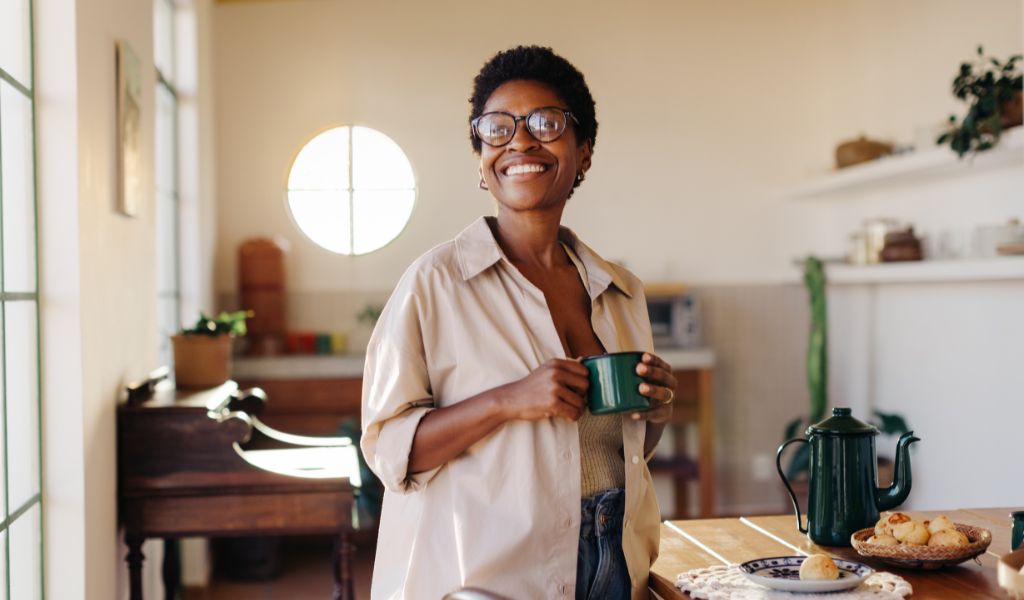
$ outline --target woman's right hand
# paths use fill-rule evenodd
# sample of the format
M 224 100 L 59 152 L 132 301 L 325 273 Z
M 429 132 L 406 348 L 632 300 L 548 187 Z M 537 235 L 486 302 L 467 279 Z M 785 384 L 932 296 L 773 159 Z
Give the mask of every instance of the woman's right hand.
M 555 358 L 547 361 L 524 378 L 501 387 L 500 392 L 502 411 L 507 419 L 531 420 L 535 421 L 556 417 L 561 417 L 575 422 L 586 408 L 586 393 L 589 386 L 588 369 L 576 360 Z

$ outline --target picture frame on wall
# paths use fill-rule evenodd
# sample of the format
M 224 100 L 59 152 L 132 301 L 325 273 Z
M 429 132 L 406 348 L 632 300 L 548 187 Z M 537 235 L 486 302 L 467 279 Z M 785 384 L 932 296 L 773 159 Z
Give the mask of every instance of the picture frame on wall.
M 117 181 L 116 210 L 125 216 L 136 217 L 141 198 L 141 161 L 142 85 L 139 59 L 128 43 L 122 40 L 116 43 L 117 117 L 116 149 Z

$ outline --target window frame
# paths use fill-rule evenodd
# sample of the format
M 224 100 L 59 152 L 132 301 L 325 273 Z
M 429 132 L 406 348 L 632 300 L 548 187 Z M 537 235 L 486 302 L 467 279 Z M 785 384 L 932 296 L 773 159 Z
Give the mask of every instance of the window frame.
M 0 528 L 4 550 L 3 563 L 4 575 L 3 592 L 5 598 L 10 598 L 12 586 L 11 555 L 11 534 L 13 525 L 34 508 L 38 508 L 38 573 L 38 589 L 42 598 L 46 598 L 45 581 L 45 531 L 43 491 L 44 481 L 42 458 L 42 410 L 43 406 L 41 356 L 42 352 L 39 293 L 40 269 L 39 219 L 35 79 L 35 61 L 34 0 L 26 0 L 28 34 L 27 38 L 29 65 L 27 85 L 0 67 L 0 86 L 8 85 L 30 102 L 31 170 L 29 176 L 32 187 L 29 210 L 33 221 L 32 234 L 34 291 L 6 292 L 4 250 L 0 242 L 0 361 L 4 362 L 0 374 L 0 421 L 2 425 L 4 447 L 2 465 L 4 508 Z M 11 458 L 9 450 L 8 421 L 8 404 L 11 400 L 7 392 L 8 388 L 7 352 L 8 348 L 7 322 L 6 318 L 8 305 L 13 302 L 28 302 L 34 305 L 35 369 L 35 458 L 37 470 L 38 491 L 12 510 L 10 503 L 9 477 Z M 3 167 L 4 148 L 0 142 L 0 240 L 2 240 L 2 225 L 4 212 Z M 3 108 L 0 104 L 0 132 L 3 128 Z
M 182 307 L 181 238 L 181 188 L 179 159 L 180 145 L 179 118 L 180 98 L 175 79 L 177 51 L 177 34 L 175 25 L 178 8 L 174 0 L 154 0 L 154 45 L 158 42 L 157 28 L 160 24 L 156 20 L 158 4 L 163 3 L 167 10 L 166 37 L 169 46 L 170 74 L 163 73 L 154 60 L 154 68 L 156 76 L 155 91 L 155 119 L 161 119 L 159 104 L 161 92 L 167 93 L 172 100 L 171 119 L 169 125 L 171 144 L 169 149 L 171 165 L 170 174 L 170 189 L 162 190 L 155 185 L 155 201 L 154 220 L 156 229 L 166 228 L 164 238 L 170 241 L 168 252 L 163 253 L 157 248 L 157 260 L 161 261 L 165 256 L 171 258 L 171 289 L 164 289 L 162 280 L 157 277 L 157 347 L 160 364 L 173 365 L 173 355 L 171 351 L 170 336 L 180 328 Z M 159 203 L 163 201 L 161 195 L 169 192 L 171 223 L 163 222 Z M 160 147 L 154 145 L 154 172 L 159 172 Z M 172 322 L 165 321 L 164 305 L 170 300 Z M 162 273 L 164 265 L 157 265 L 157 272 Z M 162 238 L 157 234 L 155 241 L 159 244 Z
M 384 249 L 399 239 L 410 225 L 419 199 L 419 178 L 406 150 L 393 138 L 382 130 L 361 123 L 344 123 L 329 126 L 321 129 L 306 139 L 292 156 L 286 172 L 284 190 L 284 202 L 286 212 L 293 225 L 300 234 L 318 248 L 339 256 L 350 258 L 366 256 Z M 356 188 L 354 175 L 355 149 L 354 139 L 357 129 L 362 129 L 384 137 L 398 149 L 408 167 L 412 181 L 411 187 L 366 188 Z M 385 243 L 375 248 L 360 252 L 356 252 L 356 194 L 361 191 L 374 192 L 411 192 L 411 203 L 408 215 L 396 233 Z M 291 192 L 310 192 L 329 191 L 344 194 L 348 203 L 347 217 L 348 225 L 348 238 L 347 251 L 339 251 L 325 246 L 311 236 L 301 225 L 292 208 Z M 292 188 L 291 183 L 292 172 L 304 150 L 320 136 L 339 129 L 344 129 L 347 147 L 345 168 L 347 172 L 347 185 L 343 188 L 332 189 Z

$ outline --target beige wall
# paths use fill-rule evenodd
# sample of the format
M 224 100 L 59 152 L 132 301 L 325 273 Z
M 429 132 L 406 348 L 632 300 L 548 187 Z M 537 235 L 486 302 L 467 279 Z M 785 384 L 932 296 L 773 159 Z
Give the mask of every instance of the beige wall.
M 123 546 L 119 543 L 116 507 L 116 405 L 123 386 L 157 366 L 153 156 L 154 116 L 153 3 L 130 0 L 36 0 L 36 15 L 41 294 L 44 464 L 47 597 L 107 600 L 128 595 Z M 142 79 L 141 178 L 144 199 L 133 219 L 116 212 L 115 128 L 115 41 L 124 39 L 139 57 Z M 194 176 L 184 190 L 192 221 L 210 210 L 211 195 Z M 163 590 L 157 588 L 161 550 L 158 541 L 145 547 L 147 597 L 159 597 Z M 198 270 L 185 282 L 185 303 L 209 305 L 210 285 L 198 283 Z M 213 265 L 211 254 L 201 255 L 214 232 L 210 226 L 193 237 L 195 264 Z M 210 148 L 209 135 L 201 149 L 185 159 L 184 170 L 193 173 Z M 184 93 L 196 106 L 190 129 L 197 129 L 204 110 L 200 105 L 197 85 Z M 208 13 L 209 2 L 201 0 L 196 5 Z M 192 130 L 192 139 L 204 138 Z
M 816 248 L 825 236 L 813 216 L 779 195 L 787 186 L 829 167 L 835 143 L 862 133 L 909 143 L 916 127 L 938 123 L 959 106 L 947 91 L 953 72 L 979 41 L 1001 56 L 1021 48 L 1019 0 L 988 0 L 984 11 L 957 1 L 821 3 L 802 0 L 775 2 L 524 2 L 516 13 L 545 17 L 509 19 L 505 6 L 462 2 L 358 3 L 324 0 L 286 2 L 227 3 L 216 9 L 218 188 L 221 221 L 216 270 L 218 291 L 235 289 L 235 251 L 240 241 L 252 235 L 281 234 L 292 241 L 288 282 L 293 290 L 389 289 L 412 258 L 453 235 L 475 216 L 491 211 L 490 200 L 479 190 L 465 127 L 471 78 L 492 52 L 519 43 L 549 44 L 582 68 L 596 98 L 601 125 L 593 170 L 567 210 L 566 221 L 608 257 L 622 260 L 644 278 L 674 278 L 707 283 L 777 281 L 793 277 L 787 262 L 793 254 Z M 382 130 L 404 147 L 417 173 L 420 193 L 410 226 L 396 242 L 375 254 L 356 258 L 333 255 L 309 242 L 292 225 L 284 204 L 284 182 L 292 155 L 321 128 L 345 123 L 365 124 Z M 497 23 L 484 32 L 473 23 Z

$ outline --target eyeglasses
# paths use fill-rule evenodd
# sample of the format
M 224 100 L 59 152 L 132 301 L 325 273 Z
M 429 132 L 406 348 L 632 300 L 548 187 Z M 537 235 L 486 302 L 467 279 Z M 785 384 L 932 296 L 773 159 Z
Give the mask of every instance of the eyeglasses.
M 517 116 L 504 112 L 491 112 L 480 115 L 471 121 L 473 134 L 484 143 L 493 147 L 501 147 L 511 142 L 515 135 L 520 121 L 525 121 L 527 131 L 538 141 L 545 143 L 555 141 L 565 132 L 569 117 L 579 125 L 578 119 L 569 111 L 556 107 L 541 107 L 524 116 Z

